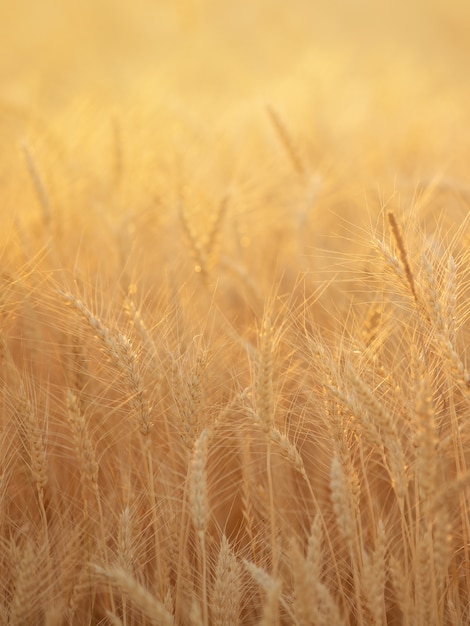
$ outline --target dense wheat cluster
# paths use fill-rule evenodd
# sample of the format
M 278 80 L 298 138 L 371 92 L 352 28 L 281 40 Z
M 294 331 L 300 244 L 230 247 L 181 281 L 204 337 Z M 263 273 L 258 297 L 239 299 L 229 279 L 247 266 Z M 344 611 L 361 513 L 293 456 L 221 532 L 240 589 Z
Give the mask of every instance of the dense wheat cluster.
M 469 8 L 464 0 L 450 4 L 353 2 L 182 0 L 2 2 L 0 6 L 0 430 L 0 623 L 12 625 L 205 626 L 418 626 L 470 624 L 470 367 L 467 363 L 470 338 L 470 177 Z

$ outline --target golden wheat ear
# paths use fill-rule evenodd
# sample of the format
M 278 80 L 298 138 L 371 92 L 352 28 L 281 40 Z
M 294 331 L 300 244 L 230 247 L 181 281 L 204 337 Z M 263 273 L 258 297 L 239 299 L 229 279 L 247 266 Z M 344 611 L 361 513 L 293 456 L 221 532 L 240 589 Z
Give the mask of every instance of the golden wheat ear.
M 398 223 L 395 215 L 393 211 L 387 211 L 387 218 L 390 230 L 399 253 L 399 257 L 404 271 L 407 283 L 415 301 L 418 303 L 418 298 L 415 287 L 415 282 L 409 261 L 408 255 L 402 231 Z
M 299 150 L 279 113 L 276 111 L 274 107 L 268 104 L 265 108 L 270 121 L 295 171 L 302 180 L 306 177 L 306 167 Z

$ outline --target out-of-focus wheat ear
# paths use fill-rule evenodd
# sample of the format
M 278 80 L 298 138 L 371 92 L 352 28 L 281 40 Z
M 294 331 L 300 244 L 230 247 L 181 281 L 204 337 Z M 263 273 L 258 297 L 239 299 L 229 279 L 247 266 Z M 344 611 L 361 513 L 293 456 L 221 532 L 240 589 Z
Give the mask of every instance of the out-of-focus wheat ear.
M 29 175 L 33 183 L 34 189 L 43 213 L 43 220 L 47 232 L 50 232 L 52 218 L 51 215 L 51 207 L 48 194 L 44 183 L 38 169 L 30 149 L 26 143 L 22 143 L 22 149 Z
M 207 570 L 206 542 L 205 540 L 210 514 L 208 495 L 207 475 L 208 437 L 208 432 L 205 428 L 199 436 L 195 443 L 190 469 L 189 480 L 189 488 L 190 508 L 193 525 L 199 540 L 200 564 L 200 572 L 202 607 L 203 622 L 204 626 L 208 626 Z
M 407 492 L 408 482 L 404 453 L 393 417 L 384 405 L 379 401 L 371 390 L 354 371 L 352 367 L 347 367 L 347 377 L 352 383 L 357 396 L 363 408 L 367 410 L 368 416 L 361 416 L 359 411 L 355 411 L 355 415 L 359 420 L 366 433 L 370 431 L 372 422 L 372 428 L 378 427 L 386 453 L 384 460 L 390 475 L 392 486 L 399 500 L 405 498 Z
M 449 595 L 446 599 L 446 604 L 445 608 L 449 618 L 447 623 L 452 624 L 463 624 L 463 616 L 458 613 L 455 603 Z
M 440 598 L 444 589 L 449 565 L 452 555 L 452 540 L 451 527 L 448 508 L 437 508 L 432 523 L 433 527 L 432 532 L 432 552 L 433 568 L 435 580 L 436 596 Z M 439 612 L 443 609 L 442 602 L 439 605 Z M 440 617 L 442 618 L 441 612 Z
M 121 514 L 119 519 L 118 538 L 118 562 L 126 571 L 133 572 L 134 566 L 134 553 L 131 532 L 131 524 L 129 507 L 126 507 Z
M 120 122 L 114 114 L 110 119 L 111 125 L 111 145 L 112 149 L 111 160 L 111 169 L 113 181 L 113 184 L 118 190 L 121 184 L 126 163 L 125 163 L 123 146 L 122 127 Z
M 447 336 L 447 330 L 441 299 L 441 291 L 436 281 L 434 269 L 425 251 L 423 251 L 421 255 L 421 265 L 423 272 L 425 287 L 426 300 L 425 302 L 430 321 L 431 321 L 439 333 Z
M 420 378 L 416 382 L 415 399 L 415 412 L 417 420 L 415 438 L 416 443 L 417 477 L 417 484 L 420 498 L 429 505 L 433 501 L 437 486 L 438 472 L 438 463 L 437 450 L 438 440 L 436 432 L 435 413 L 431 386 L 426 373 L 422 369 Z
M 59 599 L 55 599 L 55 605 L 46 607 L 44 614 L 44 626 L 63 626 L 65 619 L 64 621 L 66 611 L 65 607 Z
M 150 622 L 156 626 L 174 626 L 174 619 L 162 603 L 158 600 L 128 572 L 119 566 L 109 567 L 104 568 L 100 566 L 93 564 L 92 569 L 98 580 L 102 580 L 107 582 L 119 592 L 122 596 L 126 596 L 133 605 L 135 605 Z
M 262 605 L 262 618 L 258 625 L 262 626 L 280 626 L 280 606 L 282 586 L 281 581 L 276 578 L 269 575 L 266 571 L 252 563 L 245 560 L 244 564 L 246 568 L 251 575 L 264 592 L 264 599 Z
M 453 255 L 450 255 L 448 260 L 445 284 L 444 317 L 448 332 L 449 338 L 452 343 L 455 343 L 456 336 L 457 296 L 457 272 L 458 268 Z
M 214 582 L 212 587 L 211 600 L 211 623 L 223 626 L 237 626 L 240 622 L 240 605 L 242 592 L 241 585 L 242 567 L 231 550 L 227 539 L 224 534 L 222 538 L 214 574 Z
M 203 278 L 207 279 L 208 273 L 208 267 L 206 251 L 194 231 L 188 219 L 181 192 L 178 205 L 178 212 L 182 229 L 190 245 L 191 251 L 195 264 L 194 268 L 196 273 L 200 273 Z
M 397 247 L 401 264 L 402 264 L 406 279 L 410 290 L 416 303 L 419 303 L 415 287 L 415 282 L 409 261 L 403 235 L 400 227 L 396 219 L 396 217 L 393 211 L 387 211 L 387 217 L 391 233 Z
M 306 562 L 308 569 L 308 575 L 312 581 L 320 580 L 323 554 L 323 536 L 321 515 L 316 514 L 311 526 L 307 547 Z
M 90 571 L 88 563 L 89 554 L 87 554 L 77 561 L 81 564 L 85 563 L 80 566 L 80 570 L 73 583 L 68 602 L 67 612 L 68 622 L 72 624 L 75 623 L 80 610 L 80 606 L 84 597 L 89 591 L 91 586 Z
M 460 387 L 467 396 L 470 392 L 470 374 L 466 368 L 456 349 L 455 342 L 455 301 L 446 315 L 439 294 L 439 288 L 437 286 L 433 268 L 424 252 L 422 255 L 422 262 L 426 284 L 428 307 L 431 313 L 431 318 L 436 329 L 436 344 L 438 348 L 443 355 L 448 364 L 449 368 Z M 450 295 L 451 301 L 455 296 Z
M 124 310 L 131 322 L 140 338 L 148 356 L 154 368 L 157 369 L 159 365 L 157 357 L 157 349 L 154 341 L 142 317 L 141 311 L 136 305 L 134 298 L 134 294 L 136 290 L 135 284 L 128 289 L 128 294 L 125 299 L 123 305 Z
M 410 622 L 410 617 L 413 611 L 412 592 L 410 581 L 410 572 L 404 568 L 401 559 L 391 555 L 388 560 L 388 569 L 390 573 L 396 601 L 400 609 L 403 616 L 403 622 L 404 626 L 414 626 L 414 621 Z
M 251 440 L 247 434 L 242 445 L 242 462 L 241 466 L 242 478 L 241 492 L 242 512 L 244 522 L 243 527 L 247 535 L 250 545 L 251 555 L 254 560 L 256 552 L 255 539 L 253 529 L 255 520 L 253 506 L 253 499 L 255 490 L 254 479 L 252 473 Z
M 432 534 L 429 528 L 418 538 L 416 549 L 415 562 L 415 591 L 416 613 L 416 623 L 423 624 L 439 623 L 434 620 L 437 614 L 435 602 L 437 602 L 434 571 L 432 565 Z
M 263 318 L 259 342 L 259 351 L 258 366 L 256 384 L 256 409 L 259 425 L 269 440 L 271 431 L 274 426 L 274 408 L 273 385 L 273 331 L 270 316 L 266 314 Z
M 366 602 L 371 618 L 371 623 L 375 626 L 382 626 L 385 619 L 385 596 L 384 598 L 386 575 L 385 564 L 386 542 L 385 529 L 381 519 L 378 524 L 374 550 L 372 554 L 368 554 L 364 549 L 362 553 L 363 583 L 364 587 L 363 591 Z
M 225 194 L 220 201 L 216 212 L 211 221 L 210 228 L 204 243 L 204 247 L 208 259 L 214 256 L 215 251 L 218 246 L 218 239 L 220 234 L 222 223 L 227 212 L 229 201 L 229 194 Z
M 296 540 L 292 540 L 290 545 L 289 556 L 293 580 L 294 604 L 294 611 L 297 623 L 301 626 L 309 626 L 313 623 L 317 624 L 319 622 L 318 615 L 318 600 L 316 595 L 315 574 L 309 570 L 306 560 L 302 554 Z
M 381 324 L 383 316 L 383 307 L 377 303 L 374 303 L 369 310 L 363 327 L 362 336 L 363 343 L 369 348 L 373 347 L 379 337 Z
M 354 505 L 352 501 L 350 483 L 348 477 L 345 472 L 343 465 L 337 453 L 335 453 L 331 464 L 330 479 L 331 499 L 337 526 L 342 539 L 346 542 L 350 551 L 352 552 L 357 534 L 355 510 Z
M 204 621 L 201 609 L 200 602 L 197 598 L 193 596 L 191 600 L 190 608 L 189 613 L 189 620 L 190 626 L 204 626 Z
M 348 474 L 343 461 L 337 450 L 333 456 L 330 473 L 330 496 L 339 534 L 345 543 L 352 561 L 352 580 L 354 587 L 355 609 L 359 623 L 363 623 L 363 614 L 361 580 L 361 575 L 359 567 L 360 553 L 360 548 L 362 540 L 360 529 L 360 523 L 357 516 L 360 510 L 358 498 L 359 494 L 356 494 L 354 480 Z
M 305 164 L 299 150 L 294 141 L 290 132 L 289 132 L 285 123 L 278 112 L 272 106 L 268 104 L 265 108 L 270 121 L 294 169 L 302 180 L 305 179 L 307 171 Z
M 34 619 L 38 618 L 37 612 L 41 602 L 41 589 L 38 568 L 40 564 L 37 552 L 31 540 L 27 539 L 22 550 L 18 550 L 17 546 L 12 545 L 13 569 L 13 583 L 14 587 L 10 605 L 8 624 L 11 626 L 21 626 L 34 623 Z
M 111 626 L 124 626 L 123 621 L 114 613 L 108 610 L 106 612 L 107 621 L 108 620 Z

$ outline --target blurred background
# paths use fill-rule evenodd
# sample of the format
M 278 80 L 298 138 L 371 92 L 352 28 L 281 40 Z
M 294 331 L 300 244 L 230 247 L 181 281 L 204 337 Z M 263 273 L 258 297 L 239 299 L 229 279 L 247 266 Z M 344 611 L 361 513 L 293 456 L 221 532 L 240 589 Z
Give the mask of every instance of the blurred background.
M 397 174 L 425 179 L 434 176 L 437 169 L 459 179 L 467 176 L 469 125 L 470 4 L 465 0 L 418 0 L 389 2 L 378 0 L 175 0 L 0 0 L 0 173 L 4 199 L 10 186 L 16 198 L 20 179 L 25 174 L 25 146 L 45 178 L 56 177 L 56 190 L 85 178 L 98 189 L 107 184 L 106 194 L 118 184 L 130 203 L 137 187 L 148 189 L 160 174 L 164 179 L 177 160 L 187 159 L 188 167 L 225 170 L 224 185 L 255 163 L 269 167 L 269 151 L 280 149 L 266 120 L 265 105 L 274 107 L 302 146 L 313 171 L 332 169 L 346 178 L 353 173 L 375 181 L 386 172 L 392 181 Z M 260 145 L 267 142 L 270 149 L 260 152 Z

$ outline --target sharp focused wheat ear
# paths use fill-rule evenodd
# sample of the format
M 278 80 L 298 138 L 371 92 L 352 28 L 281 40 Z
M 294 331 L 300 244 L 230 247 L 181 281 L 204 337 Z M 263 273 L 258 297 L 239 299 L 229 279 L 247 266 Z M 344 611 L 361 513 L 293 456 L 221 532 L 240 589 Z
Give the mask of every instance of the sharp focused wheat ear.
M 402 232 L 393 211 L 387 211 L 387 217 L 390 229 L 392 235 L 398 250 L 401 263 L 402 264 L 406 279 L 411 292 L 416 303 L 418 303 L 418 298 L 415 287 L 414 277 L 410 266 L 407 252 Z

